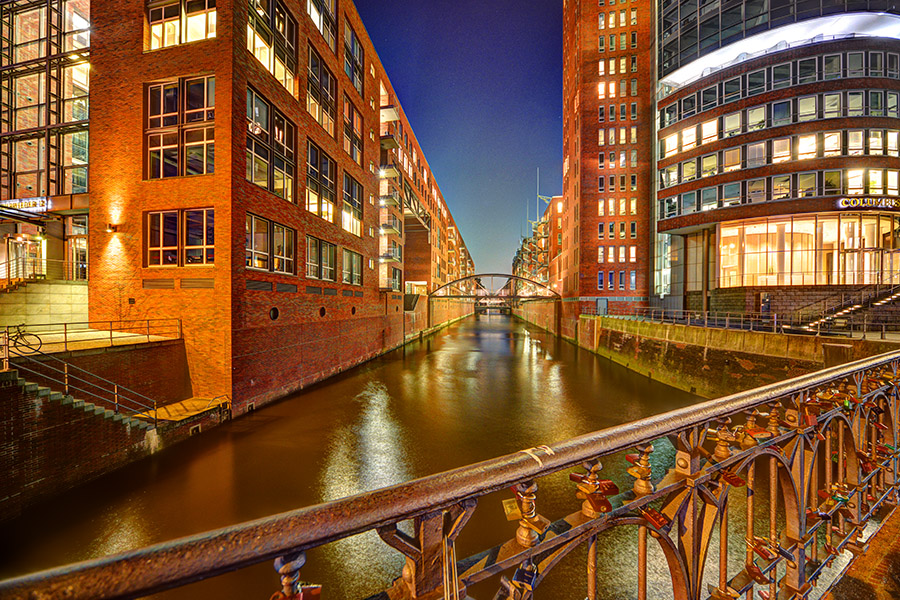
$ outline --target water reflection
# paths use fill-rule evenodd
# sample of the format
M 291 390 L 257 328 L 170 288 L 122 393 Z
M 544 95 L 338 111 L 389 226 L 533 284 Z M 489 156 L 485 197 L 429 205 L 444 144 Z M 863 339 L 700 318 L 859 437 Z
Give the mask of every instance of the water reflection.
M 177 446 L 56 499 L 0 529 L 0 578 L 133 548 L 390 485 L 531 447 L 555 442 L 692 403 L 695 398 L 644 378 L 539 330 L 501 316 L 470 318 L 423 342 L 419 342 Z M 378 591 L 399 574 L 402 559 L 372 532 L 310 552 L 303 579 L 325 583 L 327 598 L 354 598 Z M 265 596 L 277 589 L 278 579 L 269 563 L 160 595 L 164 598 L 216 597 L 224 600 Z M 500 493 L 484 498 L 458 543 L 459 557 L 479 551 L 513 536 L 517 524 L 504 521 Z M 539 500 L 542 514 L 557 518 L 578 509 L 574 487 L 563 474 L 540 481 Z M 584 582 L 584 562 L 574 558 L 558 567 L 560 573 L 581 573 L 567 578 L 552 577 L 542 587 L 542 598 L 564 589 L 567 595 Z M 607 463 L 604 475 L 626 481 L 624 459 Z M 612 570 L 633 573 L 617 556 L 613 546 L 609 560 Z M 671 459 L 671 447 L 660 443 L 653 462 Z M 611 572 L 608 590 L 617 587 Z

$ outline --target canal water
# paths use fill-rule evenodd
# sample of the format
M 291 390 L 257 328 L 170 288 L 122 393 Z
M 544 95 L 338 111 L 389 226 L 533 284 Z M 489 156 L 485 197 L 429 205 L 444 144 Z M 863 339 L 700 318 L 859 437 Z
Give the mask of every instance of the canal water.
M 498 315 L 474 317 L 282 401 L 217 428 L 39 506 L 12 523 L 0 525 L 0 579 L 63 564 L 119 552 L 374 489 L 653 415 L 696 402 L 698 398 L 638 375 L 516 319 Z M 324 584 L 324 599 L 363 598 L 384 588 L 398 575 L 403 560 L 371 532 L 309 552 L 302 578 Z M 278 588 L 278 579 L 270 562 L 163 594 L 159 598 L 265 599 Z M 634 554 L 621 552 L 635 543 L 633 532 L 610 532 L 601 539 L 600 598 L 633 598 Z M 483 498 L 457 544 L 460 558 L 514 537 L 516 522 L 506 522 L 500 502 L 512 493 L 499 493 Z M 582 551 L 558 565 L 538 590 L 536 598 L 584 598 L 586 554 Z M 574 487 L 563 474 L 539 481 L 538 511 L 553 520 L 580 509 Z M 624 459 L 605 467 L 606 475 L 628 483 Z M 665 569 L 651 547 L 651 580 L 666 581 Z M 471 593 L 480 600 L 492 598 L 497 579 Z M 665 461 L 672 448 L 661 445 L 654 460 Z M 659 597 L 669 596 L 672 587 L 662 584 Z

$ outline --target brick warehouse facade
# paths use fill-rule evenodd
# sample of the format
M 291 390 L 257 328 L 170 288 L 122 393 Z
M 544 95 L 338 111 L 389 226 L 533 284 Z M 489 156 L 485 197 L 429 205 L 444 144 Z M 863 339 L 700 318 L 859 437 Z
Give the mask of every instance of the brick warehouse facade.
M 95 0 L 91 1 L 89 226 L 90 320 L 122 320 L 165 317 L 181 318 L 194 396 L 232 395 L 235 414 L 282 396 L 395 347 L 427 325 L 429 319 L 404 315 L 404 296 L 428 293 L 443 283 L 474 273 L 474 264 L 353 4 L 328 0 L 166 2 Z M 20 1 L 3 6 L 12 19 L 38 11 L 37 21 L 64 5 L 58 0 Z M 468 314 L 470 305 L 435 309 L 431 325 Z

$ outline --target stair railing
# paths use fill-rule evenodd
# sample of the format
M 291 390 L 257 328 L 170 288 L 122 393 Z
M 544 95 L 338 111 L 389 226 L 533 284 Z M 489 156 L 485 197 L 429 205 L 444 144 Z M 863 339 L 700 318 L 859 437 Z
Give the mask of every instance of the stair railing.
M 97 400 L 106 405 L 111 405 L 116 414 L 123 410 L 130 416 L 146 415 L 145 419 L 151 416 L 154 427 L 158 426 L 158 409 L 156 400 L 55 357 L 30 348 L 27 355 L 7 346 L 7 352 L 15 357 L 14 367 L 62 386 L 66 395 L 70 395 L 73 390 Z M 89 377 L 99 380 L 98 384 L 85 378 Z M 51 372 L 51 374 L 38 370 L 38 366 Z M 38 360 L 34 356 L 40 356 L 45 360 Z M 51 360 L 59 366 L 50 365 Z

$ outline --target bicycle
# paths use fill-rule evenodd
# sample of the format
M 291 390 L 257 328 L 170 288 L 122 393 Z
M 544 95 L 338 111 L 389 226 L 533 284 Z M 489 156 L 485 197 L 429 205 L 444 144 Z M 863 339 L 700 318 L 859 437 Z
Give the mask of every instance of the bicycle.
M 40 351 L 42 345 L 42 341 L 40 337 L 34 334 L 23 331 L 25 324 L 23 323 L 15 326 L 15 333 L 11 333 L 9 336 L 9 344 L 11 347 L 27 349 L 32 352 L 36 352 Z

